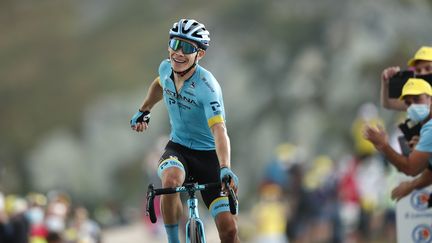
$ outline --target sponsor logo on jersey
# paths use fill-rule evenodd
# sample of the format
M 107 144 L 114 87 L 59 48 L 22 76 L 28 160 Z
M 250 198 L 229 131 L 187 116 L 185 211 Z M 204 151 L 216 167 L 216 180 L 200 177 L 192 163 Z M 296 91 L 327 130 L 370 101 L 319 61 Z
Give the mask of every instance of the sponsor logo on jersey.
M 195 94 L 191 92 L 186 90 L 186 91 L 183 92 L 191 96 L 195 96 Z
M 210 104 L 214 113 L 215 114 L 219 114 L 220 112 L 220 108 L 221 106 L 219 102 L 215 101 L 211 102 L 210 103 Z
M 193 99 L 180 94 L 168 89 L 169 88 L 164 88 L 164 91 L 168 96 L 173 97 L 178 100 L 184 101 L 190 104 L 197 106 L 197 104 L 195 100 Z M 173 104 L 175 103 L 171 103 L 169 104 Z
M 229 204 L 227 203 L 224 203 L 220 204 L 214 207 L 214 210 L 216 210 L 220 208 L 224 208 L 229 207 Z
M 210 84 L 205 77 L 202 77 L 202 79 L 206 85 L 211 91 L 211 92 L 215 92 L 215 91 L 211 85 Z

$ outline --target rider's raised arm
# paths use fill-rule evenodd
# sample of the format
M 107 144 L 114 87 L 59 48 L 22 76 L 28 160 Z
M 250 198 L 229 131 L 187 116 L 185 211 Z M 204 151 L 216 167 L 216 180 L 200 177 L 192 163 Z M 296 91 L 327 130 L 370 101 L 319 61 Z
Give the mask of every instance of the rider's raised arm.
M 140 108 L 141 111 L 150 111 L 156 103 L 157 103 L 162 99 L 163 95 L 163 91 L 162 86 L 160 82 L 160 78 L 158 76 L 151 84 L 148 91 L 146 96 L 141 107 Z

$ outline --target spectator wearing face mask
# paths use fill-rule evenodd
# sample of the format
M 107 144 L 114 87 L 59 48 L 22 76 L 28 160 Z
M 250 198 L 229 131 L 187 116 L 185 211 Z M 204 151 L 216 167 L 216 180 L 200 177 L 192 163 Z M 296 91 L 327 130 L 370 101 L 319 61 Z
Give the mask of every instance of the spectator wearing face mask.
M 384 108 L 402 111 L 404 111 L 407 109 L 407 105 L 401 100 L 396 98 L 389 98 L 389 86 L 390 80 L 398 74 L 402 69 L 398 66 L 393 66 L 387 68 L 382 71 L 381 78 L 381 92 L 380 96 L 381 104 Z M 412 71 L 415 76 L 422 75 L 432 75 L 432 46 L 422 46 L 415 54 L 407 63 L 408 69 Z
M 379 126 L 377 127 L 367 126 L 364 132 L 365 138 L 372 142 L 377 150 L 386 156 L 387 160 L 392 164 L 400 171 L 411 176 L 415 176 L 421 173 L 426 169 L 432 167 L 432 160 L 431 156 L 432 150 L 432 115 L 431 111 L 432 99 L 432 89 L 429 83 L 424 80 L 415 78 L 410 78 L 403 87 L 400 99 L 405 103 L 407 110 L 408 118 L 422 125 L 418 142 L 411 153 L 406 157 L 396 152 L 389 144 L 388 138 L 387 134 L 383 128 Z

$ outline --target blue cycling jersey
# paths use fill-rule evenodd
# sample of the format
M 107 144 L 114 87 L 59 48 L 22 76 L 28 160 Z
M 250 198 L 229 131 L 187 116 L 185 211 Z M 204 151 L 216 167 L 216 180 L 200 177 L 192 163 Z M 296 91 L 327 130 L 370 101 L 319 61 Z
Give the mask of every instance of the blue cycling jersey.
M 163 91 L 163 99 L 167 108 L 170 120 L 171 128 L 171 132 L 170 136 L 172 141 L 180 144 L 191 149 L 200 150 L 215 150 L 214 138 L 210 130 L 211 126 L 217 123 L 225 121 L 225 115 L 221 89 L 217 81 L 211 73 L 197 64 L 195 72 L 189 79 L 185 81 L 181 89 L 177 91 L 172 75 L 172 68 L 169 60 L 167 59 L 160 64 L 159 71 L 159 81 Z

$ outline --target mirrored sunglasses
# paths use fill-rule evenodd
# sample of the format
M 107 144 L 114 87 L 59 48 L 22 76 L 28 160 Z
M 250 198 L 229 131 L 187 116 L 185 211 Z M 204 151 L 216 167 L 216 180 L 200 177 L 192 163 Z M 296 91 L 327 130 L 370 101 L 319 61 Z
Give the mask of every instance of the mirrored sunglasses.
M 171 39 L 169 42 L 169 46 L 172 50 L 176 51 L 180 49 L 181 48 L 184 54 L 191 54 L 198 51 L 198 48 L 193 45 L 193 44 L 177 39 Z

